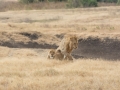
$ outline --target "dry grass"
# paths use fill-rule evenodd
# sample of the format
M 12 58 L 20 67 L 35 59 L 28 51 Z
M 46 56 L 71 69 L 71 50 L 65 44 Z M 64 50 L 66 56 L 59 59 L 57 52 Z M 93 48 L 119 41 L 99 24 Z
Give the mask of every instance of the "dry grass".
M 47 34 L 47 33 L 50 34 L 54 35 L 59 33 L 79 33 L 80 36 L 82 36 L 86 37 L 90 35 L 93 36 L 95 35 L 103 37 L 108 35 L 109 37 L 113 37 L 119 34 L 120 32 L 119 27 L 120 29 L 120 24 L 119 26 L 120 20 L 120 15 L 119 10 L 120 12 L 119 6 L 115 6 L 117 7 L 104 7 L 94 8 L 68 9 L 61 9 L 55 10 L 57 9 L 49 10 L 30 10 L 19 11 L 15 11 L 1 12 L 0 17 L 0 31 L 3 32 L 3 31 L 10 32 L 14 32 L 31 31 L 35 31 Z M 17 15 L 14 15 L 15 14 Z
M 115 61 L 104 61 L 100 59 L 96 60 L 87 59 L 83 59 L 75 60 L 74 62 L 64 61 L 60 61 L 54 60 L 50 61 L 45 59 L 46 58 L 31 58 L 33 57 L 25 58 L 18 58 L 13 57 L 9 58 L 4 58 L 0 60 L 0 70 L 0 89 L 3 90 L 7 89 L 8 90 L 57 90 L 55 89 L 60 90 L 119 90 L 120 86 L 120 63 L 119 61 L 113 62 Z
M 46 3 L 45 2 L 35 3 L 25 4 L 17 2 L 12 1 L 8 2 L 0 1 L 0 13 L 2 11 L 6 11 L 13 10 L 11 11 L 18 10 L 34 10 L 47 9 L 61 9 L 66 8 L 66 2 L 56 2 L 58 3 L 54 2 L 50 2 Z
M 3 0 L 5 1 L 1 0 L 0 1 L 0 12 L 12 10 L 12 11 L 17 10 L 39 10 L 44 9 L 42 10 L 47 9 L 63 9 L 68 8 L 66 5 L 67 2 L 43 2 L 35 3 L 25 4 L 17 2 L 20 0 Z M 114 3 L 98 3 L 98 5 L 99 7 L 104 6 L 116 6 L 116 4 Z
M 43 51 L 37 52 L 36 53 L 37 48 L 36 50 L 32 49 L 13 49 L 5 47 L 0 47 L 0 52 L 1 50 L 0 57 L 0 90 L 47 90 L 94 90 L 119 90 L 120 86 L 120 61 L 109 61 L 101 59 L 79 59 L 72 61 L 74 62 L 69 61 L 49 60 L 46 59 L 46 52 L 41 52 Z
M 53 61 L 46 60 L 46 56 L 44 51 L 28 49 L 13 49 L 0 47 L 0 83 L 0 90 L 119 90 L 120 86 L 120 61 L 110 61 L 99 59 L 95 60 L 89 59 L 79 59 L 72 62 L 67 61 L 63 61 L 51 60 Z M 9 32 L 7 33 L 21 32 L 25 31 L 26 32 L 34 31 L 41 32 L 41 33 L 54 35 L 68 33 L 76 34 L 83 38 L 85 38 L 89 36 L 104 37 L 116 38 L 120 38 L 120 12 L 120 8 L 119 6 L 117 7 L 104 7 L 96 8 L 74 9 L 67 9 L 69 10 L 64 9 L 58 10 L 43 10 L 21 11 L 15 11 L 1 12 L 0 15 L 0 33 Z M 22 38 L 16 36 L 17 41 L 18 40 L 22 40 Z M 7 39 L 12 36 L 8 35 Z M 2 38 L 6 40 L 4 36 L 0 38 Z M 51 42 L 49 40 L 45 42 Z

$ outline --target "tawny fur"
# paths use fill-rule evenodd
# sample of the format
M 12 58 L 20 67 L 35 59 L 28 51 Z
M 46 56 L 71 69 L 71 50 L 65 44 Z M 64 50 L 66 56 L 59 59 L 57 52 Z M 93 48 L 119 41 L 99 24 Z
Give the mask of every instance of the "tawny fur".
M 46 58 L 50 59 L 54 59 L 55 55 L 55 49 L 51 49 L 48 53 L 48 57 Z
M 64 58 L 64 54 L 61 53 L 61 50 L 56 50 L 55 55 L 55 59 L 59 60 L 63 60 Z
M 61 42 L 58 48 L 57 49 L 57 50 L 61 50 L 62 54 L 64 54 L 64 59 L 73 60 L 72 55 L 71 57 L 71 52 L 75 49 L 77 49 L 78 45 L 78 38 L 74 35 L 68 35 L 70 36 L 65 36 Z
M 61 53 L 61 50 L 59 50 L 51 49 L 48 54 L 48 59 L 54 59 L 59 60 L 63 60 L 64 56 L 65 55 Z

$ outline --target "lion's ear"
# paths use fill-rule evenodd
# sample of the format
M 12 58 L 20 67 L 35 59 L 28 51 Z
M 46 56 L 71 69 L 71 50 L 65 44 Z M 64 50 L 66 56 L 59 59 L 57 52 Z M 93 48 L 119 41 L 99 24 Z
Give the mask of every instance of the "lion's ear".
M 75 35 L 76 36 L 74 36 L 77 41 L 80 39 L 78 39 L 79 37 Z
M 61 53 L 61 50 L 59 49 L 58 48 L 57 52 Z

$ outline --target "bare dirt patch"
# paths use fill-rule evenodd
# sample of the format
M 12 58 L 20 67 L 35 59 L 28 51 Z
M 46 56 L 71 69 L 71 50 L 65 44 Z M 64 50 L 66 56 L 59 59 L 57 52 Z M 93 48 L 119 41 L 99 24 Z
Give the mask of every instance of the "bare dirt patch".
M 100 58 L 108 60 L 119 60 L 120 58 L 120 45 L 119 47 L 120 43 L 120 40 L 116 39 L 112 39 L 108 38 L 109 37 L 103 39 L 102 41 L 101 38 L 89 37 L 86 39 L 79 39 L 79 45 L 78 49 L 73 52 L 74 55 L 75 53 L 76 57 L 80 58 L 82 56 L 85 58 Z
M 15 11 L 1 12 L 0 17 L 0 44 L 1 46 L 5 46 L 11 48 L 19 48 L 23 49 L 27 48 L 34 49 L 32 48 L 40 49 L 44 49 L 57 48 L 59 44 L 59 43 L 66 33 L 67 34 L 76 34 L 79 38 L 79 48 L 73 52 L 73 55 L 76 59 L 81 58 L 93 58 L 114 59 L 120 59 L 120 51 L 119 53 L 120 46 L 119 48 L 120 40 L 120 15 L 119 10 L 120 12 L 120 6 L 115 6 L 117 7 L 106 7 L 92 8 L 70 9 L 50 10 L 33 10 Z
M 111 60 L 118 60 L 120 57 L 120 41 L 119 39 L 115 39 L 107 37 L 102 38 L 98 37 L 89 36 L 85 38 L 82 37 L 82 39 L 80 36 L 79 41 L 78 49 L 74 50 L 72 54 L 76 59 L 81 58 L 99 58 Z M 0 45 L 3 46 L 11 48 L 21 48 L 21 49 L 25 48 L 36 49 L 34 48 L 39 49 L 48 49 L 55 48 L 53 49 L 57 48 L 60 42 L 64 36 L 63 34 L 58 35 L 54 36 L 48 35 L 47 33 L 47 35 L 37 32 L 23 32 L 17 33 L 19 32 L 15 33 L 16 32 L 12 33 L 3 32 L 2 31 L 1 36 L 0 42 L 1 41 Z M 49 40 L 47 40 L 47 36 L 49 36 Z
M 5 32 L 1 32 L 0 35 L 1 33 L 0 38 L 1 36 L 0 41 L 0 45 L 3 46 L 9 47 L 12 48 L 45 48 L 43 49 L 52 48 L 56 48 L 57 46 L 57 42 L 61 41 L 57 38 L 53 36 L 49 35 L 45 35 L 39 32 L 23 32 L 17 33 L 19 32 L 14 33 L 16 32 L 9 33 Z M 47 37 L 49 37 L 49 40 L 47 40 Z M 54 40 L 54 42 L 51 41 Z

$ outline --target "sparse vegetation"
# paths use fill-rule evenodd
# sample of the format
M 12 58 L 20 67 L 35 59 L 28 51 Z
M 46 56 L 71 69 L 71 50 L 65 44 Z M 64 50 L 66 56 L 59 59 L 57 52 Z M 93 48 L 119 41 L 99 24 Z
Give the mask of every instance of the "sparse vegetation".
M 82 4 L 81 5 L 81 0 L 68 0 L 68 3 L 66 5 L 67 7 L 72 8 L 77 8 L 81 6 Z
M 96 7 L 97 5 L 97 1 L 95 0 L 82 0 L 82 3 L 83 7 Z
M 22 3 L 27 3 L 25 4 L 32 3 L 36 0 L 18 0 Z
M 118 0 L 97 0 L 98 2 L 102 2 L 113 3 L 117 3 Z
M 84 59 L 80 59 L 76 61 L 73 62 L 63 61 L 52 60 L 52 61 L 45 60 L 45 58 L 24 58 L 26 57 L 20 58 L 12 58 L 8 57 L 10 58 L 5 58 L 0 60 L 0 68 L 2 68 L 0 71 L 0 88 L 1 90 L 5 90 L 6 88 L 9 90 L 57 90 L 82 90 L 119 90 L 120 86 L 120 70 L 119 72 L 120 67 L 120 63 L 118 60 L 117 62 L 111 61 L 104 61 L 100 59 L 98 60 Z
M 97 1 L 95 0 L 68 0 L 67 8 L 68 7 L 72 7 L 76 8 L 81 7 L 96 7 L 97 5 Z
M 66 8 L 66 3 L 64 2 L 57 2 L 59 3 L 51 2 L 48 3 L 44 2 L 33 3 L 25 4 L 17 2 L 1 2 L 0 0 L 0 13 L 2 11 L 15 10 L 35 10 L 48 9 L 61 9 L 59 8 L 63 9 L 61 8 Z
M 117 3 L 119 6 L 120 4 L 120 0 L 118 0 Z
M 114 3 L 115 2 L 111 3 L 103 3 L 105 4 L 101 3 L 101 5 L 99 2 L 99 4 L 95 1 L 97 0 L 57 0 L 59 1 L 55 0 L 50 1 L 52 0 L 17 0 L 20 2 L 12 2 L 14 1 L 8 2 L 0 1 L 0 11 L 16 10 L 32 10 L 36 9 L 34 10 L 49 9 L 62 9 L 67 7 L 68 9 L 68 7 L 71 8 L 88 7 L 94 7 L 103 5 L 105 6 L 110 5 L 108 6 L 116 5 L 117 2 L 118 6 L 120 1 L 118 0 L 118 1 Z M 23 3 L 20 3 L 21 2 Z
M 0 69 L 0 90 L 119 90 L 120 88 L 120 24 L 119 26 L 120 20 L 120 6 L 110 7 L 86 8 L 72 9 L 54 9 L 57 8 L 61 8 L 63 6 L 67 5 L 63 2 L 56 3 L 52 2 L 48 3 L 43 2 L 41 3 L 31 3 L 27 4 L 10 2 L 8 3 L 4 3 L 0 5 L 0 11 L 17 10 L 21 10 L 19 11 L 0 12 Z M 57 48 L 59 41 L 63 38 L 65 34 L 76 34 L 79 38 L 79 46 L 77 50 L 73 52 L 73 57 L 77 58 L 73 62 L 67 61 L 51 60 L 47 60 L 46 57 L 48 52 L 48 48 Z M 51 10 L 31 10 L 34 9 L 40 9 L 51 8 L 55 8 Z M 24 9 L 31 9 L 29 10 L 23 10 Z M 53 46 L 47 46 L 51 44 Z M 92 57 L 96 57 L 93 60 Z

